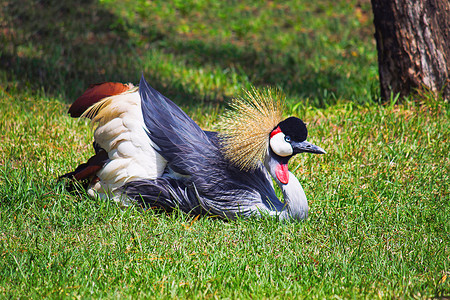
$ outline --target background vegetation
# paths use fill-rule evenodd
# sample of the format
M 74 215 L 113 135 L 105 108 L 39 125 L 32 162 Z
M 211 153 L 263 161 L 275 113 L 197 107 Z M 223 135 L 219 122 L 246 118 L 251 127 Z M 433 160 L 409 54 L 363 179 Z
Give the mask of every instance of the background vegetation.
M 375 49 L 369 1 L 342 0 L 338 1 L 182 1 L 107 0 L 59 1 L 6 0 L 0 4 L 0 293 L 4 298 L 33 297 L 116 297 L 133 298 L 137 296 L 193 298 L 232 297 L 382 298 L 403 297 L 428 298 L 450 295 L 450 216 L 449 193 L 450 113 L 447 103 L 425 91 L 418 98 L 380 104 Z M 280 223 L 270 219 L 240 220 L 229 222 L 180 214 L 142 213 L 133 208 L 123 211 L 110 202 L 94 200 L 81 193 L 70 195 L 56 178 L 91 156 L 92 133 L 87 122 L 70 119 L 66 113 L 68 106 L 91 83 L 106 81 L 137 82 L 142 73 L 153 86 L 172 99 L 205 128 L 212 128 L 228 100 L 250 86 L 278 85 L 287 95 L 286 115 L 297 115 L 308 123 L 310 140 L 328 151 L 327 155 L 297 157 L 290 166 L 302 183 L 309 199 L 311 212 L 307 222 Z

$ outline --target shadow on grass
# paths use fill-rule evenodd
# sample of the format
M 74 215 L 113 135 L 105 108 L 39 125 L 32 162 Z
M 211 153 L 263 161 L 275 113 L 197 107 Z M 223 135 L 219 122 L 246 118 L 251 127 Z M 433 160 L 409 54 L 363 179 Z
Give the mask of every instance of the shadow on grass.
M 174 53 L 192 58 L 187 63 L 194 66 L 200 64 L 219 64 L 223 69 L 237 66 L 237 68 L 247 75 L 253 85 L 260 86 L 280 86 L 285 92 L 299 97 L 320 98 L 324 97 L 323 92 L 326 90 L 333 93 L 337 92 L 337 86 L 342 86 L 348 84 L 348 79 L 342 76 L 333 69 L 327 69 L 319 71 L 314 71 L 301 63 L 301 56 L 306 54 L 297 52 L 291 53 L 287 53 L 274 47 L 261 50 L 257 50 L 252 43 L 242 46 L 238 46 L 231 43 L 222 44 L 212 43 L 196 40 L 184 40 L 176 42 L 173 48 Z
M 108 11 L 101 8 L 96 1 L 87 0 L 81 1 L 47 1 L 16 0 L 7 2 L 3 9 L 3 18 L 7 20 L 1 36 L 2 42 L 5 46 L 0 57 L 0 70 L 5 73 L 9 80 L 18 80 L 21 85 L 26 85 L 34 89 L 44 88 L 49 93 L 67 96 L 69 103 L 86 88 L 89 84 L 104 81 L 124 81 L 128 78 L 136 78 L 141 71 L 138 67 L 127 64 L 124 58 L 132 49 L 128 43 L 129 37 L 124 27 L 119 24 L 115 24 L 116 17 Z
M 142 72 L 154 87 L 164 92 L 167 96 L 183 101 L 183 99 L 206 100 L 201 96 L 188 91 L 178 81 L 163 80 L 156 73 L 147 71 L 138 53 L 149 47 L 157 47 L 176 56 L 182 56 L 187 66 L 198 67 L 204 64 L 218 65 L 222 68 L 236 68 L 247 75 L 254 85 L 277 85 L 282 87 L 287 93 L 301 97 L 323 98 L 323 90 L 336 92 L 336 86 L 348 84 L 347 80 L 334 70 L 328 69 L 320 72 L 309 70 L 299 60 L 299 53 L 286 53 L 276 48 L 258 50 L 250 43 L 242 46 L 178 37 L 174 34 L 163 33 L 152 27 L 141 28 L 136 24 L 127 24 L 124 20 L 104 8 L 95 0 L 71 1 L 57 1 L 9 0 L 2 7 L 2 19 L 0 41 L 4 46 L 0 53 L 0 75 L 10 81 L 35 90 L 43 88 L 47 93 L 64 96 L 70 104 L 91 83 L 106 81 L 137 82 Z M 130 36 L 130 32 L 139 32 L 141 37 Z M 138 39 L 140 46 L 135 46 Z

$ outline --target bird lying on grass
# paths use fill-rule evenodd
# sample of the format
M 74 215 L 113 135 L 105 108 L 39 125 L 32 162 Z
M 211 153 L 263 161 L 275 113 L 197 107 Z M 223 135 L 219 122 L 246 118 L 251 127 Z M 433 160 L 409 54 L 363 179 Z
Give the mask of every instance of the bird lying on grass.
M 282 121 L 281 95 L 269 89 L 264 92 L 254 90 L 230 104 L 234 108 L 223 117 L 221 133 L 203 130 L 175 104 L 150 86 L 142 76 L 139 87 L 117 83 L 105 83 L 93 86 L 74 102 L 69 111 L 72 117 L 88 117 L 97 127 L 94 133 L 94 147 L 96 154 L 74 171 L 61 176 L 88 182 L 87 188 L 88 194 L 94 197 L 110 198 L 125 206 L 137 203 L 147 208 L 154 207 L 170 211 L 177 208 L 187 213 L 217 216 L 230 219 L 253 216 L 270 215 L 283 219 L 306 219 L 308 214 L 307 198 L 299 181 L 288 169 L 288 161 L 294 155 L 305 152 L 320 154 L 326 153 L 323 149 L 307 141 L 307 128 L 301 119 L 292 116 Z M 271 178 L 267 175 L 270 174 L 282 191 L 284 198 L 282 203 L 276 196 Z

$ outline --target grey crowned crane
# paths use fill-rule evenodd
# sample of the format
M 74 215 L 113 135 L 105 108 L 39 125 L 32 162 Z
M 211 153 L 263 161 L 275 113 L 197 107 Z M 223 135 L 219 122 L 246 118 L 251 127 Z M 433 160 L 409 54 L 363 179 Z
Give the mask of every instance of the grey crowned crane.
M 108 197 L 125 206 L 136 203 L 146 207 L 155 207 L 170 211 L 177 208 L 187 213 L 215 215 L 225 218 L 272 215 L 282 219 L 306 219 L 308 214 L 308 202 L 299 180 L 288 170 L 288 161 L 294 155 L 305 152 L 323 154 L 324 150 L 307 141 L 307 128 L 301 119 L 292 116 L 282 121 L 282 108 L 280 95 L 269 90 L 264 93 L 254 90 L 231 104 L 235 109 L 223 117 L 221 133 L 203 130 L 175 104 L 150 86 L 142 76 L 139 87 L 117 83 L 105 83 L 93 86 L 74 102 L 69 111 L 73 117 L 89 117 L 97 127 L 94 133 L 94 147 L 96 154 L 73 172 L 62 175 L 79 181 L 88 180 L 87 191 L 92 197 Z M 281 189 L 284 197 L 284 203 L 277 198 L 269 173 Z

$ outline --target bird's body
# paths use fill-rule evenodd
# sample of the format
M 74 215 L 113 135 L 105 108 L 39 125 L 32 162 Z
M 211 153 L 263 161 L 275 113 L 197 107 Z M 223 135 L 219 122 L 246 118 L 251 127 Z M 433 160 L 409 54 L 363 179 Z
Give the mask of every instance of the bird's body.
M 118 95 L 114 95 L 92 105 L 85 113 L 98 126 L 94 134 L 97 156 L 101 158 L 94 168 L 88 163 L 79 167 L 75 172 L 68 174 L 78 179 L 84 179 L 76 174 L 89 173 L 91 182 L 88 189 L 91 195 L 108 196 L 123 204 L 136 202 L 148 207 L 158 207 L 167 210 L 178 208 L 185 212 L 214 215 L 232 219 L 238 216 L 245 217 L 264 214 L 276 215 L 282 218 L 306 219 L 308 212 L 308 206 L 305 194 L 298 180 L 287 168 L 287 162 L 292 155 L 301 152 L 324 153 L 322 149 L 306 142 L 306 128 L 301 120 L 292 117 L 279 123 L 277 127 L 268 129 L 266 149 L 261 161 L 247 164 L 249 160 L 243 160 L 247 165 L 243 167 L 233 162 L 223 137 L 215 132 L 204 131 L 176 105 L 151 87 L 142 79 L 138 89 L 133 88 Z M 277 198 L 269 174 L 273 177 L 282 190 L 284 197 L 284 203 Z M 287 141 L 283 132 L 293 130 L 291 135 L 301 137 L 302 141 Z M 86 171 L 89 167 L 94 171 L 90 173 Z M 292 126 L 303 132 L 298 133 Z M 245 155 L 252 155 L 247 151 Z

